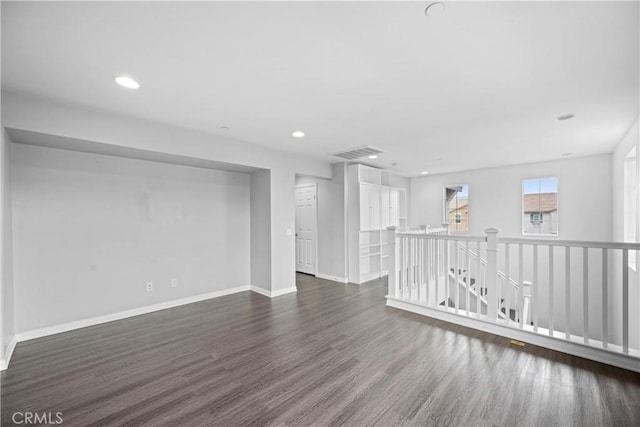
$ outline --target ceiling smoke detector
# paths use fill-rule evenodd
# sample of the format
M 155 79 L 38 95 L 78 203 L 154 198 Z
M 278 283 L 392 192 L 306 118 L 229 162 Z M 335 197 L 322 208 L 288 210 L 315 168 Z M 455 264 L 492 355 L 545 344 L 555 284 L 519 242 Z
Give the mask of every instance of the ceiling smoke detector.
M 348 160 L 351 160 L 367 156 L 377 155 L 378 154 L 383 153 L 383 151 L 374 147 L 368 146 L 361 147 L 355 148 L 342 152 L 332 153 L 332 155 Z

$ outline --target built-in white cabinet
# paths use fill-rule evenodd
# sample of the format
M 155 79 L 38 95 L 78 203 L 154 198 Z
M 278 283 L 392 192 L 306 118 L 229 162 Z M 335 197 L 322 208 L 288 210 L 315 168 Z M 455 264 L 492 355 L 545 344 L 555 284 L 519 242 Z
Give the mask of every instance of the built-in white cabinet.
M 388 274 L 388 256 L 387 227 L 392 226 L 402 227 L 406 226 L 406 189 L 391 186 L 394 176 L 385 171 L 359 164 L 348 166 L 348 223 L 349 281 L 356 283 L 362 283 Z

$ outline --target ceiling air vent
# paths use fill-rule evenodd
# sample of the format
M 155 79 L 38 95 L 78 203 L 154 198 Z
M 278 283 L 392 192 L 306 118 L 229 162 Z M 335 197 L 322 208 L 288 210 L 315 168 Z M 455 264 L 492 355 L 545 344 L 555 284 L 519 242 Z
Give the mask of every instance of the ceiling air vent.
M 360 147 L 341 152 L 333 153 L 333 155 L 347 160 L 351 160 L 363 157 L 382 153 L 383 151 L 374 147 L 368 146 Z

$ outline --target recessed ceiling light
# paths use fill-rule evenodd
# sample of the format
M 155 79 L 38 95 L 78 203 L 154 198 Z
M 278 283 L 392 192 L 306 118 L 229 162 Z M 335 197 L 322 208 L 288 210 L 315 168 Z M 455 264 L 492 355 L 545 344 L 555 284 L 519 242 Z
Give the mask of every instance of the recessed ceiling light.
M 445 8 L 444 4 L 440 2 L 434 2 L 427 6 L 425 10 L 425 15 L 432 17 L 443 13 Z
M 570 156 L 574 153 L 570 152 L 565 152 L 567 153 L 562 153 L 561 156 L 565 157 Z
M 371 155 L 367 157 L 370 159 L 376 159 L 379 157 L 376 155 Z
M 219 128 L 222 130 L 229 130 L 229 127 L 227 126 L 220 126 Z
M 292 136 L 297 138 L 301 138 L 305 136 L 305 133 L 301 131 L 297 130 L 292 133 Z
M 395 162 L 391 164 L 393 165 L 391 166 L 398 166 L 399 163 Z
M 568 114 L 564 114 L 557 117 L 556 116 L 556 120 L 561 121 L 569 120 L 575 117 L 575 114 L 570 113 Z
M 427 171 L 423 171 L 422 170 L 421 175 L 426 175 L 430 173 Z
M 138 89 L 140 86 L 140 84 L 132 78 L 128 76 L 119 76 L 115 78 L 116 83 L 126 88 L 133 89 Z

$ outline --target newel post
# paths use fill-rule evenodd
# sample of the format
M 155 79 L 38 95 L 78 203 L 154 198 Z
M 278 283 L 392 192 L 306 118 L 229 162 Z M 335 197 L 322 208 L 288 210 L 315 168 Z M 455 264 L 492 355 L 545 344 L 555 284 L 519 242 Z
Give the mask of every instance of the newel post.
M 487 236 L 487 260 L 486 283 L 485 283 L 487 290 L 487 315 L 490 320 L 497 322 L 498 314 L 497 287 L 498 283 L 497 252 L 498 252 L 497 237 L 499 230 L 494 228 L 485 229 Z
M 418 226 L 420 227 L 420 232 L 421 234 L 425 234 L 426 236 L 427 232 L 427 231 L 429 227 L 429 225 L 422 225 Z
M 396 297 L 396 289 L 397 285 L 398 269 L 396 264 L 397 260 L 396 230 L 396 226 L 387 227 L 388 237 L 387 236 L 388 250 L 388 264 L 389 262 L 388 268 L 389 272 L 388 277 L 388 297 Z
M 442 229 L 443 227 L 446 231 L 445 234 L 448 235 L 450 234 L 450 224 L 447 222 L 446 222 L 442 224 Z

